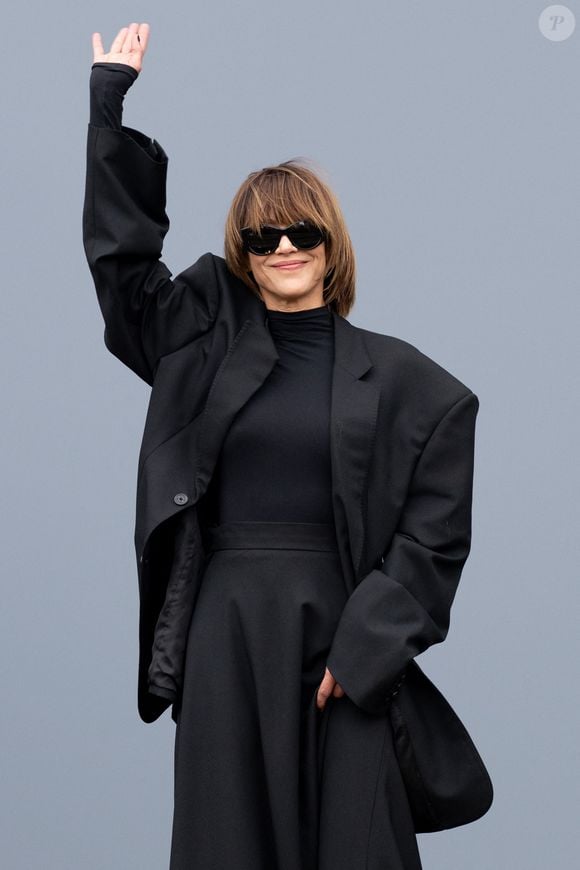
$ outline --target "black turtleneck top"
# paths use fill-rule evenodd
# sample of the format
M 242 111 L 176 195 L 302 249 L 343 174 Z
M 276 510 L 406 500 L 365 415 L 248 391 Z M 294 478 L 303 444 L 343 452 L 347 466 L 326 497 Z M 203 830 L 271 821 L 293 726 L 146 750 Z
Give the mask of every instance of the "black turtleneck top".
M 268 311 L 268 325 L 280 358 L 264 382 L 239 411 L 226 435 L 215 471 L 206 494 L 209 505 L 209 522 L 240 521 L 280 521 L 332 523 L 332 491 L 329 435 L 332 364 L 334 349 L 334 328 L 331 310 L 326 306 L 292 312 Z
M 334 324 L 331 310 L 325 305 L 315 308 L 286 312 L 268 310 L 268 327 L 280 357 L 264 382 L 239 411 L 226 434 L 212 479 L 204 498 L 204 518 L 206 522 L 251 521 L 333 523 L 332 489 L 329 429 L 332 369 L 334 350 Z M 121 130 L 123 97 L 139 73 L 126 64 L 94 63 L 90 81 L 90 124 Z

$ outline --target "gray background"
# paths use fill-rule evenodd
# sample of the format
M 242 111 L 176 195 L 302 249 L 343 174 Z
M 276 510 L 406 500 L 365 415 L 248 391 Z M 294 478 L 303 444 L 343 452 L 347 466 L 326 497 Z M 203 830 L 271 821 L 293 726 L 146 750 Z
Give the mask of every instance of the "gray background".
M 567 42 L 551 43 L 538 32 L 541 5 L 527 2 L 304 2 L 189 3 L 111 2 L 75 4 L 57 0 L 43 8 L 14 4 L 3 14 L 3 87 L 2 426 L 2 749 L 0 839 L 6 869 L 160 870 L 168 865 L 172 807 L 173 723 L 168 713 L 149 727 L 139 721 L 136 706 L 138 598 L 133 533 L 137 456 L 150 389 L 104 348 L 101 316 L 82 248 L 81 226 L 92 31 L 101 31 L 106 51 L 119 28 L 135 19 L 151 23 L 151 36 L 143 71 L 125 99 L 124 122 L 158 139 L 169 154 L 168 211 L 172 223 L 162 257 L 176 275 L 207 249 L 222 254 L 222 227 L 231 197 L 248 171 L 295 156 L 309 156 L 324 168 L 341 201 L 358 255 L 358 296 L 351 323 L 409 340 L 465 382 L 479 395 L 472 549 L 454 605 L 449 637 L 419 660 L 462 717 L 492 774 L 496 800 L 485 818 L 462 828 L 418 837 L 425 870 L 540 870 L 577 864 L 578 760 L 578 437 L 579 29 Z

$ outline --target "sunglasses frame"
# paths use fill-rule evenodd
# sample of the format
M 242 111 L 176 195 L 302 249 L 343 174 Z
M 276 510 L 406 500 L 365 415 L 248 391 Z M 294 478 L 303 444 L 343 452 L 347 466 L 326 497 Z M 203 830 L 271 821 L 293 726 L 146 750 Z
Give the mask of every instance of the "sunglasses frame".
M 257 256 L 267 256 L 277 250 L 282 237 L 286 234 L 293 246 L 300 250 L 311 250 L 326 241 L 327 235 L 325 231 L 321 228 L 309 221 L 300 220 L 284 228 L 275 227 L 270 225 L 261 225 L 260 230 L 268 230 L 275 231 L 277 236 L 272 243 L 273 246 L 266 251 L 256 251 L 248 240 L 248 234 L 256 235 L 254 231 L 249 227 L 245 227 L 240 230 L 245 251 L 253 254 Z M 311 245 L 298 245 L 293 238 L 294 233 L 304 233 L 305 227 L 317 230 L 320 236 L 319 241 Z

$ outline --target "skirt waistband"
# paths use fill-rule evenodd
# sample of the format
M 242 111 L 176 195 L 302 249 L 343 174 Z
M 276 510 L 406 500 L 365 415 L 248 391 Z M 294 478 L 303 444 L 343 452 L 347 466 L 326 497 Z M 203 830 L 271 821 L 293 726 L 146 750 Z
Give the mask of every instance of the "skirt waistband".
M 327 551 L 338 551 L 335 528 L 333 524 L 319 523 L 237 521 L 208 526 L 205 530 L 205 542 L 208 550 L 229 549 L 297 549 Z

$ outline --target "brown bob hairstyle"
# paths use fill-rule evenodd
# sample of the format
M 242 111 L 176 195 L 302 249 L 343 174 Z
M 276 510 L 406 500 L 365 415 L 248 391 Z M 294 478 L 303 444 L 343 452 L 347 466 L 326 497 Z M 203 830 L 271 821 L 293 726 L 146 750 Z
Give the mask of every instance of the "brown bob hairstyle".
M 264 224 L 287 226 L 298 220 L 309 220 L 326 231 L 326 256 L 327 272 L 324 280 L 323 297 L 325 304 L 342 316 L 347 316 L 355 302 L 355 259 L 352 244 L 337 197 L 315 171 L 307 166 L 304 158 L 296 158 L 250 173 L 235 194 L 226 219 L 224 249 L 226 262 L 230 271 L 242 280 L 260 298 L 260 292 L 249 267 L 249 259 L 243 248 L 240 230 L 244 227 L 251 227 L 255 232 Z

